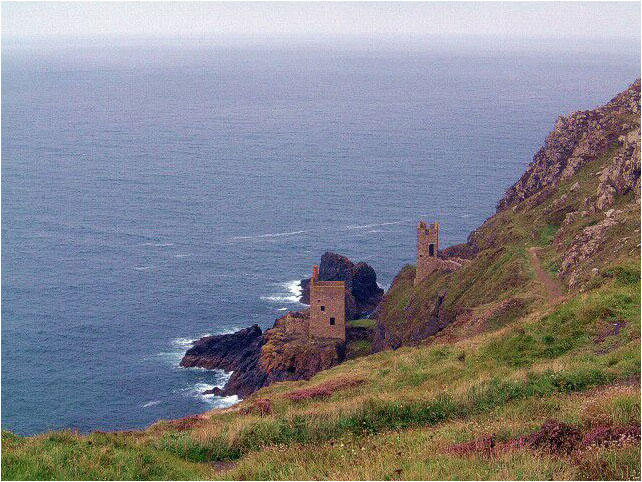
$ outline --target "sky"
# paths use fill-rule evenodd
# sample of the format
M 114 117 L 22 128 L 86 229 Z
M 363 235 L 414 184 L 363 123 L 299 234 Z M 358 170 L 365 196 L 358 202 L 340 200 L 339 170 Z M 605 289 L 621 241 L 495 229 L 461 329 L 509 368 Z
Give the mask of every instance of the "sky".
M 325 37 L 366 36 L 384 37 L 407 36 L 411 37 L 469 35 L 556 39 L 563 38 L 640 39 L 640 2 L 525 2 L 498 3 L 476 2 L 412 2 L 404 3 L 374 2 L 326 3 L 318 2 L 183 2 L 6 2 L 2 1 L 2 40 L 25 40 L 100 37 L 125 39 L 130 38 L 180 38 L 228 36 L 311 36 Z

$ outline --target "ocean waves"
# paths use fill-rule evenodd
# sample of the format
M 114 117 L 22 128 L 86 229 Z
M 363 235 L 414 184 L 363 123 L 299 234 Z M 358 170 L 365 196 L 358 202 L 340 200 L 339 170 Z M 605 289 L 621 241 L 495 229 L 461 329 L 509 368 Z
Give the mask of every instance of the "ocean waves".
M 273 303 L 280 304 L 284 303 L 289 304 L 300 304 L 300 299 L 302 294 L 302 290 L 299 279 L 276 284 L 274 285 L 281 288 L 279 291 L 265 296 L 260 297 L 261 300 Z
M 362 225 L 355 225 L 347 226 L 343 229 L 348 230 L 354 230 L 367 229 L 384 226 L 397 225 L 406 223 L 412 221 L 409 219 L 404 219 L 402 220 L 379 223 L 366 224 Z
M 237 236 L 230 238 L 233 241 L 242 241 L 260 239 L 265 239 L 292 236 L 300 234 L 308 233 L 310 231 L 304 230 L 297 231 L 286 232 L 276 233 L 269 233 L 253 236 Z
M 324 232 L 358 231 L 359 230 L 386 226 L 399 225 L 415 221 L 411 219 L 400 219 L 402 220 L 389 221 L 374 223 L 353 225 L 349 225 L 341 227 L 330 227 L 327 229 L 305 229 L 283 232 L 259 234 L 260 235 L 234 236 L 228 239 L 231 241 L 268 240 L 276 238 L 285 238 L 293 236 L 301 235 L 318 234 Z

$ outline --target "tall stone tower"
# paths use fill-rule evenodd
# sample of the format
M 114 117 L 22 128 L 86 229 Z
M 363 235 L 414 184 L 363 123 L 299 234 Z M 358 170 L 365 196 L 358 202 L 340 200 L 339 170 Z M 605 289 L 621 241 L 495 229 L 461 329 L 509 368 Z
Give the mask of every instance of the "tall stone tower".
M 321 338 L 333 338 L 345 341 L 346 336 L 345 317 L 345 281 L 319 281 L 319 267 L 315 264 L 310 282 L 310 310 L 309 333 L 311 336 Z
M 416 286 L 439 266 L 439 262 L 437 255 L 439 244 L 439 223 L 435 222 L 429 226 L 425 221 L 421 220 L 418 225 L 417 230 L 417 261 L 416 276 L 414 282 L 414 286 Z

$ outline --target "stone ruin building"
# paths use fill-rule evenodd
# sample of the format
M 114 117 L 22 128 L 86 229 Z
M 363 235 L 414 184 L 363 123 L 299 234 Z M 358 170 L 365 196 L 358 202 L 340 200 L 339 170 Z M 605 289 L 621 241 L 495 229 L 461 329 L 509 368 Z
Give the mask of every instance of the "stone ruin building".
M 319 281 L 319 266 L 314 264 L 312 276 L 310 283 L 310 322 L 309 327 L 311 336 L 326 338 L 338 338 L 345 341 L 346 326 L 345 315 L 345 281 Z
M 319 266 L 314 264 L 310 285 L 310 305 L 309 314 L 302 312 L 290 312 L 287 316 L 286 325 L 288 333 L 302 335 L 307 337 L 339 339 L 345 342 L 346 336 L 345 289 L 345 281 L 319 281 Z
M 439 268 L 441 264 L 437 255 L 439 247 L 439 222 L 428 225 L 425 221 L 421 220 L 418 225 L 417 230 L 417 253 L 416 274 L 414 282 L 414 286 L 416 286 L 435 270 Z

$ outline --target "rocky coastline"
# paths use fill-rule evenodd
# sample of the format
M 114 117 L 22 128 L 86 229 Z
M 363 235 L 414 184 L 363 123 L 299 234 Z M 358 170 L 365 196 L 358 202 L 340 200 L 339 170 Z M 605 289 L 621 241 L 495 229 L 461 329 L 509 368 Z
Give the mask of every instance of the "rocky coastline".
M 517 316 L 526 310 L 525 300 L 511 296 L 512 288 L 528 282 L 518 255 L 506 253 L 505 246 L 518 238 L 517 227 L 505 228 L 515 222 L 512 216 L 536 212 L 547 222 L 547 231 L 530 231 L 530 240 L 542 240 L 542 248 L 549 245 L 554 263 L 549 266 L 565 289 L 580 290 L 601 272 L 595 261 L 598 254 L 605 259 L 637 243 L 631 236 L 616 236 L 617 229 L 630 223 L 630 211 L 639 211 L 640 197 L 640 79 L 602 107 L 560 118 L 522 177 L 507 191 L 497 206 L 497 213 L 469 235 L 467 242 L 437 252 L 440 268 L 418 286 L 413 286 L 415 267 L 408 265 L 399 272 L 387 293 L 377 285 L 375 270 L 364 262 L 354 263 L 344 256 L 327 251 L 321 258 L 318 280 L 346 282 L 346 320 L 373 319 L 372 329 L 347 326 L 347 341 L 310 339 L 288 329 L 288 323 L 310 316 L 307 310 L 291 313 L 276 320 L 273 327 L 264 332 L 256 325 L 233 334 L 205 337 L 194 343 L 181 362 L 181 366 L 233 371 L 224 389 L 214 389 L 216 394 L 245 396 L 276 381 L 308 379 L 318 372 L 333 367 L 350 357 L 349 343 L 359 341 L 370 344 L 369 353 L 427 342 L 429 338 L 441 335 L 448 326 L 484 326 L 496 319 Z M 481 275 L 491 279 L 493 273 L 473 272 L 489 264 L 495 266 L 502 263 L 512 266 L 495 289 L 504 292 L 502 301 L 489 307 L 482 288 L 478 290 L 479 299 L 464 294 Z M 301 303 L 309 304 L 309 278 L 301 280 Z M 543 236 L 550 236 L 550 240 L 543 242 Z
M 333 339 L 312 339 L 288 329 L 288 324 L 294 318 L 304 318 L 309 316 L 308 310 L 292 312 L 277 319 L 271 329 L 263 331 L 257 324 L 230 334 L 209 336 L 196 340 L 180 362 L 180 367 L 195 367 L 233 372 L 224 388 L 215 388 L 206 392 L 219 396 L 236 395 L 243 398 L 263 387 L 279 381 L 308 379 L 320 371 L 328 369 L 346 360 L 346 347 L 353 341 L 370 339 L 370 331 L 362 327 L 346 327 L 346 342 Z M 346 257 L 327 251 L 321 258 L 320 278 L 325 281 L 346 281 L 346 316 L 351 320 L 366 316 L 374 310 L 382 298 L 384 290 L 377 285 L 375 270 L 365 262 L 354 263 Z M 303 291 L 301 302 L 309 305 L 309 278 L 301 281 Z

